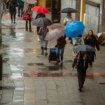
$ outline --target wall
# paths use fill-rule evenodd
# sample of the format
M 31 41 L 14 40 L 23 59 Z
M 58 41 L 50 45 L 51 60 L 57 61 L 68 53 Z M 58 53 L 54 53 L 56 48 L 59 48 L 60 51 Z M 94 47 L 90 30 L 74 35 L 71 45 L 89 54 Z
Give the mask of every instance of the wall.
M 97 7 L 90 5 L 86 4 L 86 33 L 89 29 L 93 29 L 95 33 L 98 33 L 99 27 L 99 7 Z

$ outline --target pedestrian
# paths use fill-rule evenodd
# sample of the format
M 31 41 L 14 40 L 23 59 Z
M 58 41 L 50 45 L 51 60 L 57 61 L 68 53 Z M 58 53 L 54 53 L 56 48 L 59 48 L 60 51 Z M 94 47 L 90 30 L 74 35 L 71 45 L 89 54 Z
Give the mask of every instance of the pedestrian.
M 32 21 L 32 10 L 31 12 L 32 5 L 30 4 L 29 3 L 26 10 L 24 10 L 24 13 L 28 15 L 29 18 L 26 20 L 26 25 L 25 28 L 26 26 L 26 31 L 28 31 L 32 32 L 31 19 Z
M 17 0 L 18 8 L 18 17 L 22 17 L 24 5 L 24 2 L 21 0 Z
M 81 51 L 77 53 L 75 57 L 72 65 L 73 69 L 74 69 L 76 66 L 78 79 L 79 91 L 82 92 L 82 90 L 85 80 L 86 76 L 86 72 L 90 64 L 92 64 L 91 56 L 91 52 L 83 52 Z
M 39 32 L 38 32 L 41 44 L 41 50 L 42 50 L 41 54 L 47 56 L 48 55 L 47 50 L 48 42 L 49 41 L 45 40 L 45 38 L 47 34 L 48 30 L 47 26 L 42 26 L 44 27 L 40 27 Z
M 95 35 L 94 34 L 93 30 L 89 30 L 88 33 L 84 39 L 84 43 L 85 45 L 89 45 L 94 48 L 96 48 L 99 52 L 100 48 L 99 43 Z M 96 55 L 96 53 L 94 51 L 92 55 L 93 59 L 92 58 L 93 62 Z M 92 65 L 91 64 L 91 66 L 92 66 Z
M 60 64 L 60 66 L 63 66 L 63 59 L 64 51 L 66 43 L 66 40 L 64 36 L 61 36 L 57 41 L 57 43 L 55 47 L 57 48 L 57 53 L 58 59 L 56 64 Z
M 67 13 L 67 15 L 64 19 L 63 22 L 64 26 L 69 22 L 73 21 L 72 20 L 71 13 Z
M 39 13 L 38 13 L 35 18 L 36 19 L 43 17 L 45 17 L 45 14 Z M 36 29 L 38 37 L 38 41 L 40 41 L 39 34 L 38 35 L 40 27 L 37 27 L 37 31 Z
M 11 23 L 15 23 L 14 24 L 16 23 L 15 19 L 16 21 L 16 12 L 17 0 L 9 0 L 9 10 L 11 19 Z

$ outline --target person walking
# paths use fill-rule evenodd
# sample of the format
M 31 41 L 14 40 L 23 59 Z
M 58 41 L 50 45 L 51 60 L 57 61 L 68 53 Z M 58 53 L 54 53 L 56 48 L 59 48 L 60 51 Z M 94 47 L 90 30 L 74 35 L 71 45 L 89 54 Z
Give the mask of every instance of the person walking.
M 86 77 L 86 72 L 90 64 L 92 64 L 91 54 L 93 53 L 89 52 L 83 52 L 81 51 L 77 53 L 75 57 L 72 65 L 73 69 L 74 69 L 76 66 L 78 79 L 79 91 L 82 92 L 83 87 Z
M 11 23 L 14 23 L 15 25 L 16 21 L 16 12 L 17 0 L 9 0 L 9 6 L 8 6 L 10 14 L 11 19 Z
M 25 24 L 26 30 L 27 31 L 33 32 L 32 31 L 31 21 L 32 19 L 32 10 L 31 12 L 32 5 L 30 3 L 27 8 L 24 12 L 29 16 L 29 19 L 26 20 L 26 26 Z
M 18 17 L 22 17 L 24 5 L 24 2 L 21 0 L 17 0 L 18 8 Z
M 88 33 L 84 39 L 84 44 L 87 45 L 92 46 L 90 47 L 96 48 L 99 52 L 100 48 L 99 43 L 95 35 L 94 34 L 93 30 L 89 30 Z M 96 55 L 95 51 L 94 53 L 93 51 L 92 57 L 93 59 L 92 58 L 93 62 Z M 92 65 L 91 64 L 91 66 L 92 66 Z
M 43 17 L 45 17 L 45 14 L 39 13 L 38 13 L 35 18 L 36 19 Z M 40 27 L 37 27 L 37 31 L 36 29 L 38 37 L 38 41 L 40 41 L 39 34 L 38 35 Z
M 57 41 L 57 43 L 55 47 L 57 48 L 57 53 L 58 59 L 56 64 L 60 64 L 60 66 L 63 66 L 63 59 L 64 51 L 66 43 L 66 40 L 64 36 L 61 36 Z
M 40 27 L 39 32 L 38 32 L 41 44 L 41 50 L 42 50 L 41 54 L 47 56 L 48 55 L 47 50 L 48 42 L 49 41 L 45 40 L 46 35 L 48 31 L 48 29 L 45 25 L 44 27 Z

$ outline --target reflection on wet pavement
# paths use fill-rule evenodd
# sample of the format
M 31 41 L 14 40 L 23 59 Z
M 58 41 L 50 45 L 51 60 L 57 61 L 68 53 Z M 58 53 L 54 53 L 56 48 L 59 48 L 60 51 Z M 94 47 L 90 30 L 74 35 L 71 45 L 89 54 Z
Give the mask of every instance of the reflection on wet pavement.
M 27 53 L 31 53 L 35 54 L 37 51 L 37 49 L 28 48 L 23 50 L 25 51 L 23 52 Z
M 10 65 L 11 71 L 23 71 L 22 68 L 24 68 L 20 65 Z
M 8 48 L 10 46 L 3 44 L 3 46 L 2 44 L 3 48 Z
M 24 50 L 20 48 L 10 48 L 9 52 L 8 53 L 13 56 L 13 55 L 16 56 L 24 57 Z
M 11 77 L 9 78 L 16 79 L 23 78 L 23 75 L 20 73 L 12 73 Z
M 7 63 L 9 60 L 9 58 L 4 58 L 3 61 L 3 63 Z

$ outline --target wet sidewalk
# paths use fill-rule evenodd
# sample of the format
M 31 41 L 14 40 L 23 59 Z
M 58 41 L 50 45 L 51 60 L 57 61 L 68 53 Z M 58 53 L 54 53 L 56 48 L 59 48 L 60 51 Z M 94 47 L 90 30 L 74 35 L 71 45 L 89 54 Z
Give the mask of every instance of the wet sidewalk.
M 48 59 L 49 58 L 41 55 L 40 46 L 40 42 L 37 41 L 37 36 L 35 32 L 35 27 L 33 27 L 33 32 L 26 32 L 25 29 L 25 22 L 22 20 L 18 18 L 15 25 L 10 23 L 9 17 L 7 14 L 4 18 L 2 29 L 3 49 L 3 79 L 0 83 L 0 105 L 104 105 L 105 95 L 105 65 L 104 60 L 105 56 L 104 51 L 105 53 L 105 47 L 102 47 L 100 52 L 97 52 L 97 57 L 93 68 L 89 68 L 87 75 L 87 79 L 83 90 L 84 92 L 79 94 L 78 90 L 78 86 L 76 74 L 76 71 L 72 71 L 71 67 L 73 58 L 72 55 L 71 48 L 69 43 L 66 45 L 64 57 L 64 65 L 63 67 L 57 66 L 53 62 L 49 63 Z M 49 42 L 49 46 L 48 47 L 50 48 L 55 46 L 55 42 Z

